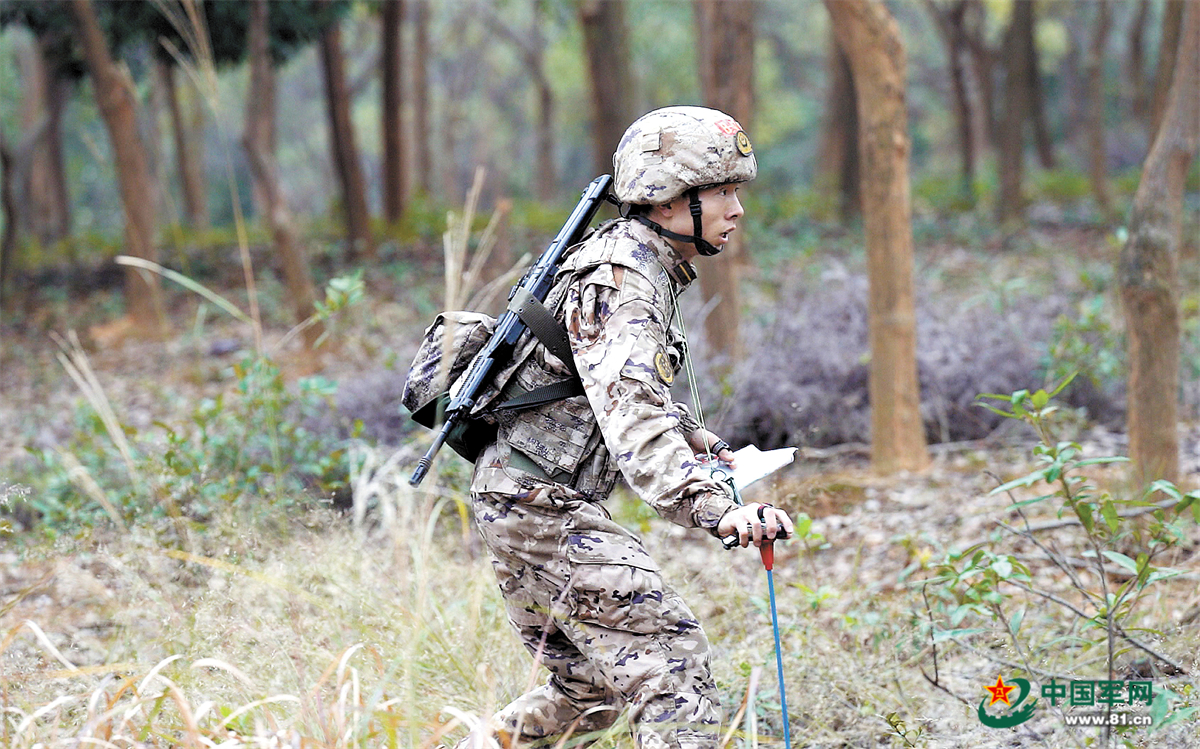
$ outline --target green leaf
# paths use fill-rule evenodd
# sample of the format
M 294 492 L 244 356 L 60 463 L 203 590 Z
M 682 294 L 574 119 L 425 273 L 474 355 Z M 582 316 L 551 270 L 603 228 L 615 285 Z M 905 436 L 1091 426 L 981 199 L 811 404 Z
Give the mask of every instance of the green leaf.
M 966 603 L 957 607 L 950 617 L 950 622 L 952 626 L 957 626 L 967 614 L 971 613 L 972 607 Z
M 1045 478 L 1045 470 L 1039 470 L 1017 479 L 1015 479 L 996 488 L 989 492 L 989 496 L 1008 491 L 1014 488 L 1030 486 L 1041 481 Z
M 1105 457 L 1091 458 L 1078 461 L 1075 465 L 1080 467 L 1094 465 L 1120 463 L 1125 463 L 1130 461 L 1129 457 L 1117 456 Z
M 1050 397 L 1056 396 L 1066 388 L 1075 378 L 1078 374 L 1078 371 L 1075 371 L 1070 374 L 1057 386 L 1049 393 Z
M 1170 579 L 1184 574 L 1183 570 L 1171 568 L 1155 568 L 1146 576 L 1146 584 L 1148 585 L 1161 580 Z
M 1039 389 L 1031 396 L 1031 400 L 1034 407 L 1038 409 L 1043 409 L 1048 404 L 1050 396 L 1045 390 Z
M 1118 529 L 1120 520 L 1115 506 L 1112 500 L 1106 500 L 1103 504 L 1101 510 L 1104 519 L 1111 533 L 1115 534 Z
M 963 628 L 959 629 L 941 630 L 935 632 L 932 637 L 933 644 L 937 644 L 945 641 L 977 634 L 990 632 L 989 628 Z
M 1014 613 L 1009 622 L 1009 628 L 1011 633 L 1014 637 L 1019 633 L 1025 614 L 1025 609 L 1023 608 Z
M 1161 728 L 1170 708 L 1170 699 L 1166 690 L 1161 690 L 1154 695 L 1149 711 L 1152 722 L 1152 726 L 1156 728 Z
M 1108 558 L 1123 568 L 1136 575 L 1139 571 L 1138 565 L 1136 561 L 1128 556 L 1115 551 L 1107 550 L 1102 553 Z
M 1092 508 L 1089 504 L 1080 502 L 1074 506 L 1077 514 L 1086 531 L 1090 534 L 1094 532 L 1094 524 Z
M 1056 496 L 1052 494 L 1047 494 L 1031 499 L 1015 502 L 1010 505 L 1010 508 L 1014 509 L 1038 503 Z
M 985 403 L 976 403 L 976 405 L 1006 418 L 1019 418 L 1011 412 L 993 406 Z
M 1146 493 L 1151 494 L 1157 492 L 1161 492 L 1177 500 L 1182 500 L 1183 496 L 1174 483 L 1163 479 L 1154 481 L 1148 488 Z

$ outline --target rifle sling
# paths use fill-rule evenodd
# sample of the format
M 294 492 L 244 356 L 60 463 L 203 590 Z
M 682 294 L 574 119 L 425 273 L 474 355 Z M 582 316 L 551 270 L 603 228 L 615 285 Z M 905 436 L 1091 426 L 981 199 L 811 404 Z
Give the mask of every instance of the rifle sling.
M 584 392 L 573 357 L 565 327 L 559 323 L 544 305 L 525 288 L 517 288 L 507 309 L 515 313 L 547 350 L 565 364 L 573 376 L 568 379 L 542 386 L 509 399 L 492 409 L 497 411 L 530 408 L 582 394 Z M 513 382 L 507 390 L 518 389 Z

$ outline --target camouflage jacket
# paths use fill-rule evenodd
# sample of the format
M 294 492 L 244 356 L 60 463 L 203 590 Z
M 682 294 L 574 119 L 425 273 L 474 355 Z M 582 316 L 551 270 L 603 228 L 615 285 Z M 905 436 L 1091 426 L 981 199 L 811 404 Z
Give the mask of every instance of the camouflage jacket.
M 472 491 L 517 494 L 547 479 L 566 484 L 599 501 L 608 494 L 619 470 L 631 488 L 663 517 L 683 526 L 714 529 L 723 514 L 736 505 L 725 485 L 712 479 L 693 453 L 684 437 L 698 427 L 685 406 L 671 399 L 670 387 L 682 365 L 686 343 L 678 328 L 675 295 L 695 278 L 695 271 L 664 240 L 637 222 L 622 219 L 604 226 L 570 253 L 546 302 L 566 326 L 585 394 L 525 411 L 498 414 L 498 442 L 478 459 Z M 517 366 L 509 385 L 526 390 L 570 376 L 566 366 L 533 339 L 518 345 Z

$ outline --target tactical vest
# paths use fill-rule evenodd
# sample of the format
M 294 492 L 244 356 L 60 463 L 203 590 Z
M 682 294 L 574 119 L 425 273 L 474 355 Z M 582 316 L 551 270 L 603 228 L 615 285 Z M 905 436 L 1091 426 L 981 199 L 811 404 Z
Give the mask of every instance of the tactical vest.
M 610 493 L 619 473 L 614 459 L 609 455 L 587 395 L 578 395 L 526 410 L 495 413 L 499 450 L 508 467 L 531 477 L 567 485 L 586 495 L 601 498 Z M 605 265 L 619 266 L 650 279 L 662 299 L 673 300 L 673 283 L 655 252 L 621 235 L 622 220 L 602 225 L 590 238 L 571 250 L 545 303 L 560 323 L 564 323 L 563 307 L 568 290 L 581 277 Z M 491 401 L 500 402 L 572 376 L 571 370 L 532 335 L 519 346 L 512 370 L 497 380 L 506 384 Z M 668 331 L 668 355 L 677 374 L 685 357 L 686 345 L 672 303 L 661 312 L 671 321 Z

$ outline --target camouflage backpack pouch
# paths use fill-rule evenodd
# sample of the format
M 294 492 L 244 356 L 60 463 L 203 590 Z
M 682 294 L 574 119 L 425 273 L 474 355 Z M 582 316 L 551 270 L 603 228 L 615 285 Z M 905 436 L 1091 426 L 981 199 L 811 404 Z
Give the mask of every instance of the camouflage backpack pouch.
M 425 427 L 436 428 L 440 423 L 449 400 L 452 386 L 463 375 L 470 363 L 491 337 L 497 323 L 495 318 L 481 313 L 461 311 L 448 311 L 439 314 L 426 331 L 406 379 L 402 399 L 402 405 L 413 414 L 413 420 Z M 449 435 L 445 443 L 469 461 L 474 461 L 483 447 L 495 440 L 496 430 L 495 424 L 483 419 L 469 419 Z

